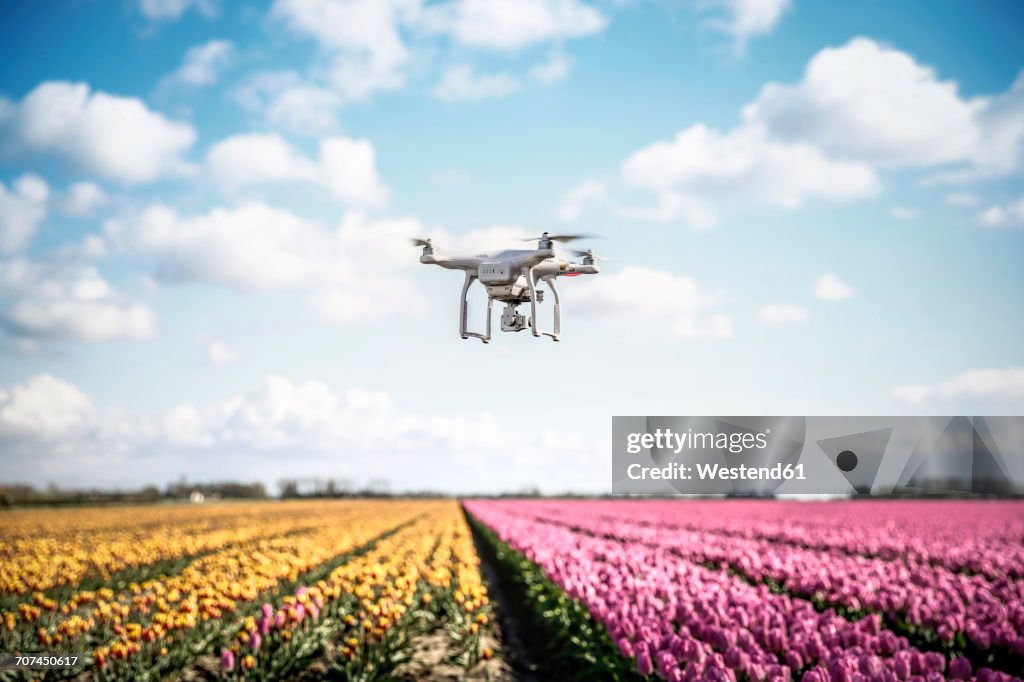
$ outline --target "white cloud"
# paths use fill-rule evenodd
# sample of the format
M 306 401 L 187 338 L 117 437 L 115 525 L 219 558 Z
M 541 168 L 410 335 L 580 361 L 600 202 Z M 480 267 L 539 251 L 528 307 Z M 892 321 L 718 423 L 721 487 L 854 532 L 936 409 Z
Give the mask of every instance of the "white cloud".
M 52 442 L 71 436 L 94 418 L 94 407 L 89 397 L 74 385 L 48 374 L 42 374 L 34 377 L 25 384 L 15 386 L 8 390 L 0 389 L 0 436 L 29 438 L 38 442 Z
M 925 166 L 968 158 L 978 142 L 979 132 L 974 118 L 979 106 L 960 99 L 956 82 L 939 80 L 932 68 L 918 64 L 911 55 L 879 44 L 869 38 L 855 38 L 842 47 L 824 49 L 813 57 L 807 65 L 803 80 L 795 85 L 769 83 L 763 87 L 757 99 L 743 110 L 745 119 L 763 123 L 774 135 L 784 139 L 811 141 L 824 148 L 876 163 L 904 166 Z
M 35 151 L 52 153 L 65 158 L 82 170 L 110 179 L 130 183 L 150 182 L 165 176 L 185 173 L 189 166 L 180 156 L 194 144 L 196 133 L 190 125 L 170 120 L 151 110 L 139 99 L 108 94 L 101 91 L 90 91 L 88 84 L 60 81 L 50 81 L 40 84 L 15 105 L 4 131 L 14 147 Z
M 698 124 L 683 130 L 670 140 L 657 142 L 634 153 L 623 163 L 622 174 L 627 185 L 651 190 L 660 196 L 662 207 L 671 216 L 685 208 L 690 197 L 701 197 L 705 201 L 743 196 L 759 203 L 792 209 L 798 207 L 808 198 L 814 197 L 838 201 L 867 197 L 878 192 L 879 183 L 872 169 L 865 164 L 830 160 L 815 147 L 802 143 L 784 143 L 770 138 L 760 126 L 742 126 L 726 133 Z
M 332 241 L 332 235 L 317 223 L 301 219 L 287 212 L 260 204 L 248 204 L 236 209 L 217 208 L 204 215 L 185 217 L 168 207 L 157 204 L 135 217 L 108 221 L 104 228 L 115 246 L 124 251 L 157 255 L 157 275 L 165 281 L 198 281 L 245 291 L 274 289 L 298 286 L 306 282 L 314 265 L 325 266 L 320 257 Z
M 719 223 L 719 209 L 705 198 L 672 190 L 659 190 L 657 197 L 657 202 L 653 205 L 639 205 L 616 202 L 609 202 L 610 211 L 615 216 L 623 219 L 657 223 L 672 223 L 680 220 L 691 229 L 699 231 L 712 229 Z
M 419 316 L 428 304 L 413 283 L 397 272 L 399 267 L 416 263 L 404 238 L 426 232 L 415 219 L 370 221 L 360 214 L 348 214 L 335 229 L 256 202 L 233 209 L 217 208 L 203 215 L 186 217 L 163 205 L 155 205 L 136 217 L 108 221 L 104 227 L 114 245 L 124 252 L 154 255 L 157 277 L 168 282 L 200 282 L 242 291 L 280 290 L 285 289 L 307 292 L 310 303 L 325 322 L 339 324 L 380 319 L 392 314 Z M 372 278 L 374 286 L 365 285 Z
M 703 9 L 717 11 L 725 17 L 712 20 L 711 25 L 733 37 L 736 51 L 742 52 L 748 40 L 753 37 L 770 33 L 777 25 L 783 16 L 792 6 L 792 0 L 708 0 L 700 5 Z
M 520 227 L 503 225 L 492 225 L 487 227 L 456 235 L 441 229 L 434 229 L 420 236 L 432 238 L 434 246 L 443 252 L 457 254 L 481 253 L 505 249 L 524 249 L 524 242 L 537 233 L 533 231 L 528 231 Z
M 517 79 L 510 73 L 477 74 L 469 65 L 455 65 L 446 70 L 440 81 L 433 89 L 433 95 L 445 101 L 474 101 L 489 98 L 503 97 L 519 90 L 520 85 Z
M 93 234 L 87 234 L 79 241 L 65 242 L 47 253 L 47 258 L 58 263 L 81 263 L 104 257 L 107 253 L 107 242 L 101 235 Z
M 202 14 L 208 18 L 212 18 L 217 15 L 218 8 L 215 0 L 139 0 L 139 9 L 144 16 L 151 20 L 179 20 L 187 10 L 194 7 Z
M 60 203 L 60 209 L 64 212 L 76 216 L 90 216 L 98 208 L 107 202 L 108 198 L 102 188 L 95 182 L 83 181 L 71 184 Z
M 890 208 L 889 214 L 894 218 L 902 220 L 907 220 L 915 218 L 917 215 L 917 211 L 907 207 L 899 206 L 895 206 Z
M 25 174 L 13 182 L 9 189 L 0 181 L 0 253 L 8 254 L 17 253 L 26 249 L 35 236 L 39 224 L 46 218 L 50 191 L 46 182 L 37 176 L 30 174 Z
M 593 469 L 600 456 L 601 443 L 575 434 L 549 431 L 527 434 L 502 425 L 487 411 L 460 416 L 403 410 L 387 392 L 354 388 L 339 391 L 320 381 L 299 381 L 271 373 L 252 389 L 206 405 L 181 404 L 154 415 L 97 407 L 79 387 L 48 375 L 39 375 L 22 384 L 0 390 L 0 447 L 8 456 L 0 460 L 0 478 L 40 483 L 58 472 L 85 485 L 130 485 L 175 480 L 183 469 L 205 478 L 240 478 L 239 471 L 266 478 L 338 474 L 364 481 L 370 477 L 387 477 L 400 489 L 442 488 L 448 491 L 480 490 L 481 482 L 497 467 L 511 473 L 486 489 L 525 485 L 543 466 L 548 493 L 552 484 L 581 489 L 580 471 Z M 561 462 L 553 465 L 543 454 L 558 448 Z M 600 489 L 602 483 L 596 478 L 586 483 Z
M 280 136 L 272 134 L 244 134 L 230 137 L 215 144 L 208 152 L 205 163 L 207 171 L 214 181 L 227 189 L 232 190 L 251 185 L 281 182 L 308 182 L 322 186 L 334 197 L 350 205 L 378 209 L 386 203 L 389 191 L 377 175 L 375 150 L 368 140 L 339 137 L 324 138 L 319 145 L 319 158 L 315 160 L 303 155 Z
M 794 84 L 768 83 L 742 111 L 742 124 L 725 132 L 700 123 L 682 130 L 672 139 L 656 142 L 635 152 L 622 164 L 621 175 L 625 187 L 653 191 L 657 202 L 652 206 L 625 205 L 618 201 L 609 201 L 610 211 L 624 217 L 659 222 L 685 221 L 696 227 L 712 227 L 719 219 L 719 213 L 742 197 L 744 202 L 792 209 L 813 198 L 837 201 L 869 198 L 882 188 L 875 167 L 954 167 L 931 180 L 962 180 L 1009 172 L 1021 166 L 1024 146 L 1024 71 L 1005 94 L 967 100 L 960 97 L 956 82 L 940 79 L 932 68 L 920 64 L 910 55 L 867 38 L 856 38 L 841 46 L 821 50 L 808 63 L 802 80 Z M 894 217 L 911 217 L 910 208 L 894 207 Z M 964 205 L 972 200 L 962 192 L 949 200 Z M 996 211 L 988 219 L 999 221 L 1003 215 Z
M 404 83 L 404 69 L 411 55 L 401 36 L 400 26 L 416 18 L 420 10 L 420 0 L 351 0 L 347 2 L 333 2 L 329 0 L 275 0 L 271 14 L 293 31 L 312 37 L 325 49 L 332 54 L 331 81 L 344 97 L 355 100 L 364 97 L 376 90 L 397 88 Z
M 335 93 L 327 89 L 309 85 L 303 85 L 284 89 L 275 96 L 266 109 L 267 120 L 292 132 L 315 136 L 336 130 L 339 126 L 337 112 L 341 105 L 341 100 Z
M 94 266 L 66 260 L 35 261 L 24 259 L 0 261 L 0 297 L 9 301 L 0 315 L 5 330 L 15 338 L 37 341 L 80 341 L 95 342 L 116 339 L 142 339 L 152 336 L 156 329 L 156 317 L 145 305 L 131 302 L 111 287 Z
M 766 324 L 778 325 L 789 324 L 800 324 L 806 322 L 809 317 L 808 312 L 801 306 L 794 304 L 765 304 L 759 311 L 759 319 Z
M 982 212 L 978 218 L 981 224 L 990 227 L 1024 227 L 1024 195 L 1019 198 L 1003 205 L 995 205 L 991 206 Z
M 916 404 L 920 403 L 927 399 L 932 393 L 931 387 L 924 385 L 907 385 L 894 388 L 890 392 L 893 397 L 905 402 Z
M 234 51 L 234 46 L 232 42 L 225 40 L 212 40 L 206 43 L 192 47 L 187 50 L 183 63 L 170 77 L 171 81 L 193 86 L 205 86 L 214 84 L 218 79 L 222 70 L 230 64 Z
M 904 401 L 917 404 L 933 398 L 949 399 L 966 395 L 981 398 L 1012 401 L 1024 398 L 1024 368 L 1017 367 L 1007 368 L 973 369 L 964 371 L 948 380 L 932 385 L 910 385 L 897 387 L 891 390 L 891 396 Z
M 319 161 L 321 181 L 332 195 L 352 205 L 368 207 L 381 207 L 387 202 L 389 190 L 378 178 L 376 170 L 376 153 L 369 140 L 338 137 L 323 139 L 320 144 L 320 157 Z
M 221 366 L 236 363 L 240 359 L 238 354 L 233 350 L 223 340 L 201 334 L 196 340 L 204 348 L 208 361 L 215 366 Z
M 721 295 L 704 292 L 692 277 L 643 267 L 629 266 L 618 273 L 579 278 L 571 283 L 572 291 L 562 296 L 571 300 L 572 306 L 584 312 L 619 320 L 655 321 L 663 324 L 666 332 L 680 338 L 695 339 L 724 339 L 733 337 L 732 321 L 727 315 L 712 311 L 720 303 Z
M 236 189 L 247 185 L 289 181 L 316 181 L 318 171 L 316 162 L 302 155 L 283 138 L 272 134 L 240 134 L 222 140 L 213 145 L 207 153 L 205 162 L 206 170 L 215 182 L 229 189 Z
M 579 0 L 458 0 L 431 6 L 426 9 L 423 24 L 430 30 L 448 35 L 458 43 L 470 47 L 511 50 L 542 42 L 584 37 L 602 31 L 607 24 L 607 19 L 595 8 Z
M 981 134 L 981 139 L 971 155 L 976 169 L 975 174 L 979 176 L 1005 175 L 1020 170 L 1024 164 L 1024 71 L 1021 71 L 1009 89 L 1005 92 L 981 99 L 977 119 Z
M 321 47 L 328 63 L 316 76 L 330 84 L 329 90 L 317 85 L 295 95 L 307 104 L 314 96 L 318 112 L 330 107 L 325 92 L 333 92 L 346 102 L 366 98 L 375 91 L 397 89 L 404 85 L 412 60 L 412 49 L 405 34 L 421 38 L 431 35 L 447 37 L 459 45 L 510 51 L 527 46 L 581 37 L 601 31 L 608 21 L 597 9 L 579 0 L 455 0 L 427 5 L 420 0 L 275 0 L 270 14 L 294 32 L 313 38 Z M 434 94 L 444 99 L 476 99 L 507 94 L 519 88 L 519 79 L 509 74 L 474 74 L 469 67 L 456 65 L 447 70 Z M 548 62 L 534 67 L 529 76 L 548 85 L 566 76 L 569 61 L 555 52 Z M 300 105 L 292 102 L 287 108 L 291 112 Z
M 959 207 L 969 207 L 976 206 L 979 202 L 979 198 L 974 194 L 967 192 L 951 192 L 945 196 L 945 202 L 947 205 Z
M 945 174 L 948 179 L 966 179 L 973 176 L 1007 173 L 1020 167 L 1024 138 L 1024 77 L 1020 76 L 1006 93 L 984 98 L 963 99 L 954 80 L 940 80 L 933 68 L 920 64 L 912 55 L 861 36 L 840 47 L 823 49 L 809 61 L 803 79 L 797 84 L 770 83 L 764 86 L 756 100 L 743 109 L 745 121 L 764 124 L 774 138 L 811 142 L 827 152 L 848 158 L 895 167 L 928 167 L 945 164 L 972 164 L 973 170 Z
M 814 294 L 818 299 L 832 301 L 846 300 L 853 297 L 854 293 L 853 289 L 836 275 L 831 273 L 826 273 L 821 276 L 814 285 Z
M 532 79 L 544 85 L 552 85 L 565 79 L 569 73 L 570 63 L 568 58 L 562 52 L 554 52 L 549 55 L 548 60 L 533 67 L 529 73 Z
M 556 213 L 558 218 L 564 222 L 573 222 L 577 220 L 587 205 L 604 199 L 607 195 L 607 189 L 604 183 L 594 180 L 586 180 L 568 191 L 563 195 Z
M 244 109 L 256 115 L 272 127 L 281 129 L 296 135 L 318 137 L 335 132 L 340 128 L 339 115 L 343 102 L 341 95 L 329 88 L 304 80 L 294 71 L 267 72 L 253 74 L 245 84 L 235 91 L 235 98 Z

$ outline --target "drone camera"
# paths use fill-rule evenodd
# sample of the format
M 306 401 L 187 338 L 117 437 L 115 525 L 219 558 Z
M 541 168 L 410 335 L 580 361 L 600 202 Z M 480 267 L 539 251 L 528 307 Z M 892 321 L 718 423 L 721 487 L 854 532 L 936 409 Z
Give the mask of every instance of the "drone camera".
M 530 318 L 516 312 L 516 308 L 511 305 L 506 305 L 501 318 L 501 328 L 503 332 L 516 332 L 524 330 L 530 326 Z

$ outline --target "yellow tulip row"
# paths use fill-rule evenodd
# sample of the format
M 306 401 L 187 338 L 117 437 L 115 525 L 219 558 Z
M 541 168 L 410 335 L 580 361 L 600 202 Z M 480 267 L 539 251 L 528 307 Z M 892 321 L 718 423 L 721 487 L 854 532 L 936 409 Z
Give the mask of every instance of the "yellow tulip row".
M 320 610 L 328 609 L 342 627 L 332 631 L 341 665 L 364 665 L 387 654 L 382 645 L 412 611 L 445 613 L 470 661 L 478 660 L 478 629 L 487 622 L 487 598 L 470 532 L 456 501 L 322 501 L 289 503 L 250 503 L 197 507 L 140 508 L 127 515 L 124 510 L 16 513 L 0 520 L 0 557 L 5 567 L 0 589 L 18 585 L 21 603 L 0 615 L 0 644 L 12 650 L 65 651 L 93 650 L 93 662 L 109 678 L 128 678 L 152 665 L 166 671 L 188 663 L 184 648 L 220 641 L 225 627 L 238 634 L 223 651 L 237 673 L 260 665 L 260 641 L 284 647 L 292 637 L 315 627 L 324 628 Z M 163 560 L 174 560 L 171 572 L 135 582 L 74 589 L 81 578 L 151 564 L 158 570 Z M 255 601 L 279 595 L 281 588 L 319 571 L 324 577 L 256 612 Z M 68 556 L 49 557 L 50 567 L 43 569 L 43 551 L 69 552 Z M 170 652 L 183 653 L 178 663 L 160 660 Z M 83 541 L 84 529 L 106 540 Z M 42 586 L 66 585 L 51 595 Z M 356 550 L 380 538 L 361 555 Z M 39 518 L 48 520 L 44 532 L 39 525 Z
M 240 503 L 215 506 L 166 506 L 72 510 L 15 511 L 0 516 L 0 560 L 6 568 L 0 575 L 0 595 L 22 595 L 66 585 L 77 585 L 83 578 L 92 577 L 102 582 L 118 571 L 201 554 L 230 545 L 236 545 L 283 532 L 294 532 L 308 526 L 308 507 L 300 503 Z
M 53 614 L 39 614 L 39 605 L 21 605 L 36 610 L 37 625 L 36 638 L 43 651 L 58 646 L 81 647 L 70 643 L 87 634 L 86 644 L 105 638 L 107 643 L 97 649 L 96 662 L 105 663 L 108 658 L 126 658 L 148 642 L 170 643 L 198 625 L 218 620 L 235 611 L 239 603 L 250 601 L 274 590 L 281 581 L 292 581 L 334 557 L 353 551 L 380 535 L 426 511 L 425 503 L 359 502 L 325 502 L 303 504 L 306 513 L 281 524 L 270 524 L 274 532 L 286 534 L 228 547 L 192 560 L 180 573 L 131 584 L 128 588 L 116 592 L 108 588 L 76 593 Z
M 455 625 L 464 627 L 462 647 L 473 650 L 468 660 L 475 662 L 478 656 L 478 628 L 487 622 L 486 607 L 489 602 L 478 567 L 479 562 L 465 520 L 456 502 L 437 502 L 430 513 L 379 542 L 368 552 L 338 567 L 325 578 L 284 598 L 277 607 L 267 604 L 258 618 L 247 619 L 222 657 L 226 671 L 232 670 L 244 677 L 249 671 L 278 663 L 283 651 L 315 627 L 322 610 L 330 611 L 342 626 L 333 635 L 337 642 L 338 666 L 351 676 L 359 669 L 385 663 L 379 658 L 387 652 L 383 643 L 410 611 L 418 607 L 427 608 L 438 599 L 448 600 L 457 612 Z

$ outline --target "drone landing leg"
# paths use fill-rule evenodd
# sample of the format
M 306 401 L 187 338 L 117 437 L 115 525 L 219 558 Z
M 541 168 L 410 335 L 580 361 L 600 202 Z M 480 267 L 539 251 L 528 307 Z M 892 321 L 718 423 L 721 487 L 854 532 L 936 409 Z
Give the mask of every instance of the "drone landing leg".
M 545 280 L 554 298 L 553 334 L 550 335 L 554 341 L 559 341 L 560 331 L 560 300 L 555 277 L 550 277 Z
M 480 339 L 484 344 L 489 343 L 491 335 L 492 304 L 493 300 L 488 296 L 487 306 L 486 327 L 485 334 L 467 331 L 468 315 L 468 301 L 467 296 L 469 288 L 478 277 L 467 271 L 461 296 L 460 319 L 460 327 L 459 332 L 462 339 L 472 337 Z
M 549 277 L 544 279 L 548 286 L 554 296 L 554 326 L 552 332 L 540 330 L 536 307 L 537 298 L 536 279 L 532 267 L 527 274 L 527 281 L 529 286 L 531 309 L 531 325 L 534 337 L 538 337 L 542 335 L 551 337 L 555 341 L 559 341 L 560 329 L 560 302 L 557 288 L 553 277 Z

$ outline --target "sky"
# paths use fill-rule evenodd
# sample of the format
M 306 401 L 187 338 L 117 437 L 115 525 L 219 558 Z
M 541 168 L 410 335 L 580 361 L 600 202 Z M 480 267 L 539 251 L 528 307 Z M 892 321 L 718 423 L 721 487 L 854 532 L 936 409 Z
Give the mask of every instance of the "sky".
M 129 488 L 178 480 L 258 480 L 273 488 L 284 477 L 384 478 L 394 490 L 604 492 L 610 489 L 612 415 L 999 415 L 1024 413 L 1024 39 L 1024 7 L 1019 2 L 736 0 L 278 0 L 262 3 L 186 0 L 14 2 L 0 12 L 0 482 Z M 457 336 L 460 273 L 421 265 L 408 237 L 428 237 L 448 252 L 504 248 L 543 231 L 600 234 L 584 244 L 609 257 L 599 275 L 562 280 L 562 341 L 498 333 L 489 346 Z M 484 302 L 479 290 L 471 301 L 471 324 L 481 320 Z

